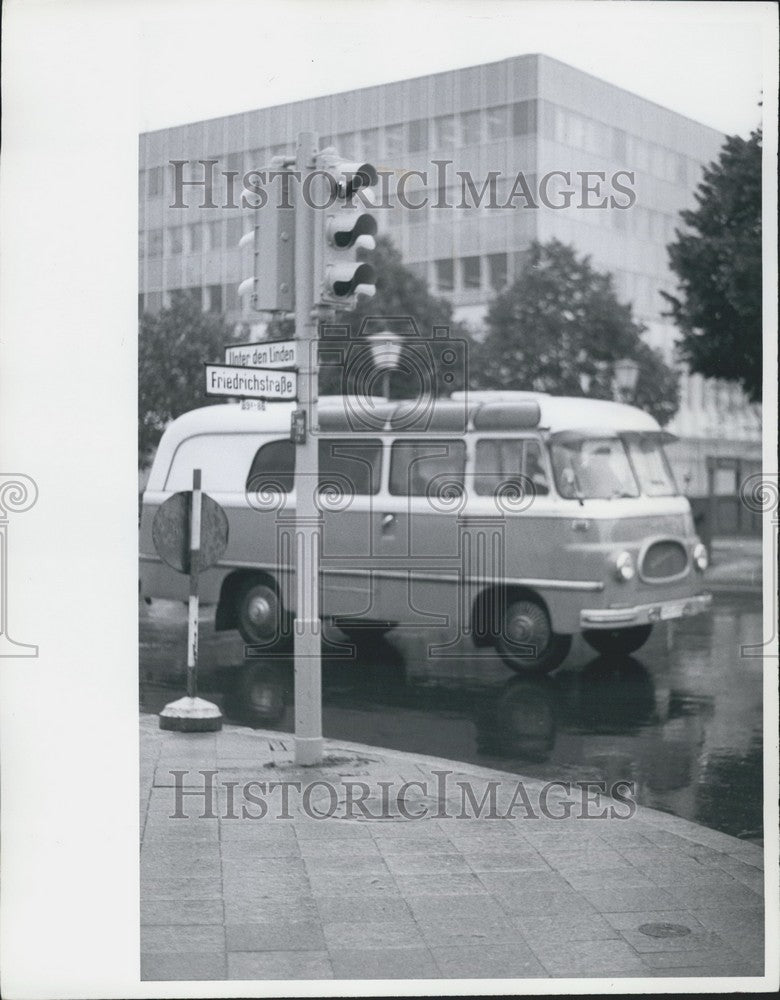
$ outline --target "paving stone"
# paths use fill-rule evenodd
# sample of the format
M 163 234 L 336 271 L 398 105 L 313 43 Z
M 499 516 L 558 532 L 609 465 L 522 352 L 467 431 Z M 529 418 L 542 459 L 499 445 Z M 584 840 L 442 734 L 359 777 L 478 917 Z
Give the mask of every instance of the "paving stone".
M 426 874 L 418 873 L 406 875 L 395 873 L 395 881 L 402 895 L 406 896 L 427 895 L 460 895 L 485 894 L 486 890 L 474 873 L 458 874 L 444 872 L 436 874 Z
M 151 847 L 158 843 L 189 841 L 217 842 L 219 838 L 219 827 L 217 822 L 190 823 L 156 819 L 149 817 L 145 826 L 142 839 L 143 845 Z
M 284 899 L 262 899 L 256 898 L 242 899 L 226 896 L 224 903 L 225 923 L 234 925 L 264 923 L 277 923 L 318 919 L 318 912 L 313 896 L 295 896 Z
M 295 839 L 279 838 L 259 841 L 243 838 L 239 840 L 223 840 L 220 845 L 222 860 L 235 859 L 248 859 L 301 858 L 301 851 L 298 843 Z
M 343 921 L 324 924 L 325 941 L 330 949 L 342 949 L 347 945 L 356 949 L 369 948 L 410 947 L 419 947 L 422 943 L 420 929 L 411 917 L 401 920 L 364 921 L 363 922 Z
M 221 863 L 218 859 L 213 861 L 193 863 L 184 858 L 166 860 L 152 856 L 141 860 L 140 872 L 142 880 L 154 880 L 158 878 L 189 876 L 196 875 L 201 878 L 221 878 Z
M 604 890 L 614 888 L 640 888 L 653 889 L 657 887 L 651 878 L 643 871 L 629 867 L 616 869 L 611 871 L 586 871 L 566 870 L 561 873 L 569 885 L 579 890 Z
M 603 913 L 609 912 L 659 910 L 673 909 L 677 906 L 685 909 L 689 909 L 682 900 L 677 900 L 667 892 L 657 887 L 648 888 L 643 886 L 618 886 L 608 885 L 601 889 L 580 889 L 581 895 L 594 906 L 597 911 Z
M 224 980 L 227 975 L 227 965 L 225 955 L 197 952 L 183 952 L 172 954 L 141 954 L 141 980 L 146 982 L 155 981 L 207 981 Z
M 491 872 L 547 871 L 551 868 L 541 855 L 535 851 L 525 850 L 521 847 L 508 848 L 500 850 L 474 851 L 463 855 L 470 868 L 476 873 Z
M 379 949 L 334 949 L 329 952 L 335 979 L 426 979 L 438 977 L 438 972 L 431 953 L 427 948 L 413 947 L 400 947 Z
M 455 979 L 468 978 L 492 979 L 513 978 L 547 978 L 548 974 L 533 952 L 523 943 L 449 947 L 435 947 L 431 950 L 438 969 L 442 976 Z
M 527 892 L 521 895 L 514 893 L 495 893 L 494 896 L 507 913 L 512 914 L 523 913 L 531 915 L 546 914 L 571 913 L 575 914 L 592 913 L 594 908 L 591 902 L 582 894 L 571 890 L 554 892 L 540 891 Z
M 140 886 L 140 897 L 142 902 L 147 901 L 171 899 L 175 900 L 222 899 L 222 888 L 221 877 L 210 877 L 204 878 L 189 876 L 179 876 L 177 877 L 166 877 L 150 880 L 142 879 Z
M 456 912 L 446 916 L 417 916 L 418 932 L 426 944 L 432 947 L 455 946 L 484 946 L 498 944 L 513 944 L 524 939 L 522 933 L 507 917 L 494 921 L 486 920 L 468 913 Z
M 604 846 L 592 846 L 581 850 L 539 847 L 539 856 L 552 868 L 558 870 L 593 871 L 613 870 L 627 868 L 630 864 L 616 850 L 612 850 Z
M 452 854 L 460 849 L 448 838 L 407 838 L 403 839 L 391 838 L 384 838 L 374 842 L 377 850 L 385 857 L 395 855 L 434 854 L 432 853 Z
M 360 895 L 372 896 L 383 895 L 399 896 L 399 890 L 392 876 L 379 872 L 370 871 L 351 874 L 347 873 L 322 872 L 312 873 L 309 877 L 312 891 L 315 896 Z
M 627 930 L 621 931 L 621 935 L 638 953 L 653 952 L 709 950 L 714 951 L 722 947 L 726 953 L 730 950 L 724 941 L 714 932 L 703 929 L 688 934 L 670 937 L 655 937 L 647 935 L 638 930 Z M 678 923 L 676 920 L 669 923 Z
M 141 905 L 141 925 L 223 925 L 223 906 L 221 898 L 215 899 L 175 899 L 153 900 L 142 898 Z
M 324 951 L 303 952 L 299 951 L 277 951 L 275 952 L 241 952 L 229 953 L 227 957 L 227 979 L 232 980 L 310 980 L 333 979 L 333 973 L 328 953 Z
M 573 941 L 563 946 L 560 941 L 554 940 L 547 942 L 533 942 L 531 948 L 547 971 L 552 975 L 591 976 L 603 976 L 605 972 L 641 975 L 645 967 L 636 952 L 626 943 L 615 940 L 587 941 Z
M 386 859 L 387 866 L 392 873 L 403 875 L 412 875 L 417 873 L 430 875 L 447 873 L 472 875 L 472 873 L 465 859 L 460 854 L 426 853 L 415 853 L 402 855 L 389 855 Z
M 296 896 L 310 896 L 312 892 L 308 877 L 304 874 L 280 874 L 255 872 L 243 874 L 238 870 L 225 874 L 223 878 L 224 898 L 232 901 L 249 899 L 262 900 L 285 899 Z
M 407 897 L 407 902 L 417 921 L 421 924 L 426 921 L 441 919 L 460 919 L 469 918 L 493 924 L 501 924 L 506 922 L 506 911 L 497 900 L 486 893 L 480 894 L 465 895 L 420 895 Z
M 376 895 L 371 896 L 357 895 L 343 895 L 339 896 L 316 896 L 316 910 L 325 926 L 331 923 L 347 922 L 355 924 L 359 923 L 396 922 L 411 918 L 412 912 L 407 904 L 400 896 Z
M 677 900 L 685 904 L 687 909 L 726 908 L 734 909 L 749 908 L 760 908 L 762 904 L 761 897 L 733 879 L 731 885 L 725 885 L 704 881 L 696 883 L 691 882 L 672 884 L 665 887 L 665 891 Z
M 699 967 L 704 975 L 756 975 L 757 971 L 748 972 L 749 965 L 743 957 L 725 947 L 715 949 L 707 949 L 680 951 L 648 952 L 642 954 L 641 959 L 649 968 L 668 969 L 671 973 L 676 967 Z
M 223 855 L 222 862 L 223 879 L 230 880 L 235 878 L 272 876 L 275 878 L 281 876 L 289 876 L 306 877 L 306 867 L 303 859 L 294 855 L 268 856 L 261 854 L 248 853 L 244 856 Z
M 552 871 L 532 872 L 494 872 L 480 873 L 478 877 L 480 881 L 488 891 L 504 894 L 509 893 L 523 895 L 528 892 L 536 892 L 540 891 L 551 892 L 556 891 L 571 892 L 571 887 L 564 877 Z
M 220 926 L 193 926 L 189 927 L 148 925 L 141 928 L 141 952 L 146 954 L 161 953 L 170 954 L 192 952 L 223 954 L 225 949 L 224 927 Z
M 250 951 L 275 951 L 322 950 L 326 947 L 322 927 L 318 918 L 305 921 L 282 921 L 242 924 L 226 924 L 225 928 L 227 952 Z
M 307 873 L 314 876 L 326 873 L 336 874 L 379 873 L 385 875 L 389 874 L 388 866 L 380 854 L 373 854 L 357 855 L 346 857 L 339 855 L 305 857 L 304 863 Z
M 539 913 L 533 914 L 521 912 L 513 915 L 509 918 L 513 923 L 529 941 L 559 939 L 564 947 L 568 941 L 583 941 L 616 939 L 620 937 L 618 930 L 597 913 L 589 912 L 549 914 Z
M 295 832 L 299 840 L 312 839 L 326 840 L 330 838 L 336 840 L 363 839 L 370 839 L 371 835 L 368 824 L 333 819 L 320 821 L 312 820 L 299 821 L 295 823 Z

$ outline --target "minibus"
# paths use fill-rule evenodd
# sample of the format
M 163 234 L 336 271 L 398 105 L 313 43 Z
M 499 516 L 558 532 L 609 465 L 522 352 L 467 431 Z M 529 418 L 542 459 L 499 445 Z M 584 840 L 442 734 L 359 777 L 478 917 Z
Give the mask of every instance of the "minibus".
M 294 403 L 268 402 L 262 410 L 243 402 L 213 405 L 184 414 L 168 426 L 157 449 L 142 502 L 140 545 L 141 596 L 186 601 L 189 581 L 163 563 L 154 548 L 152 527 L 156 510 L 173 493 L 191 489 L 193 469 L 201 469 L 203 489 L 226 510 L 229 530 L 227 548 L 218 563 L 200 573 L 201 601 L 216 605 L 216 629 L 236 629 L 258 655 L 290 640 L 296 612 L 295 549 L 296 491 L 313 489 L 318 511 L 321 615 L 355 642 L 398 628 L 428 630 L 430 656 L 462 656 L 464 648 L 489 655 L 495 650 L 517 672 L 547 672 L 561 664 L 578 633 L 600 654 L 630 654 L 646 642 L 655 624 L 702 613 L 712 600 L 703 587 L 708 552 L 695 533 L 690 507 L 674 480 L 663 444 L 675 439 L 642 410 L 617 402 L 520 392 L 473 392 L 421 406 L 409 401 L 323 397 L 309 426 L 318 436 L 319 472 L 316 484 L 295 469 L 296 446 L 290 436 Z

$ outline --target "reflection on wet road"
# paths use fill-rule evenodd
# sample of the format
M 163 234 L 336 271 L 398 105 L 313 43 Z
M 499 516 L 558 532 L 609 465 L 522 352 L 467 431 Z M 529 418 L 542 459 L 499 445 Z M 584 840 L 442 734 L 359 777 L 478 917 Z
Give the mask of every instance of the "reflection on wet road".
M 548 779 L 634 781 L 638 801 L 746 839 L 762 836 L 762 659 L 742 657 L 739 647 L 762 640 L 760 597 L 716 595 L 712 614 L 659 626 L 645 647 L 631 657 L 598 657 L 578 639 L 560 670 L 547 677 L 517 677 L 491 652 L 464 646 L 429 652 L 444 637 L 429 633 L 398 631 L 352 646 L 336 628 L 326 632 L 323 666 L 323 722 L 325 736 L 443 757 Z M 243 663 L 243 645 L 236 632 L 215 633 L 207 620 L 201 631 L 202 691 L 221 704 L 228 720 L 289 732 L 294 729 L 292 666 L 289 656 L 265 657 Z M 186 629 L 184 608 L 157 601 L 141 610 L 141 704 L 144 711 L 157 711 L 181 689 Z

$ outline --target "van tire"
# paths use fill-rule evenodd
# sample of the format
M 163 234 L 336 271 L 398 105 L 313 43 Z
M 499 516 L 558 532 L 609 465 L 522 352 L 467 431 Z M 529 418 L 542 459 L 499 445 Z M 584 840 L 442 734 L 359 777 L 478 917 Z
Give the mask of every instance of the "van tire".
M 519 674 L 541 674 L 550 672 L 560 665 L 570 650 L 572 636 L 553 633 L 547 611 L 540 602 L 527 597 L 514 597 L 508 601 L 500 633 L 494 637 L 495 648 L 507 666 Z
M 653 624 L 648 624 L 625 628 L 600 630 L 602 629 L 587 630 L 583 632 L 583 637 L 592 648 L 603 655 L 616 654 L 629 654 L 639 649 L 649 638 L 653 629 Z
M 283 632 L 284 610 L 278 593 L 268 584 L 255 580 L 247 583 L 238 592 L 236 603 L 236 622 L 239 632 L 246 643 L 262 645 L 269 649 L 277 647 L 281 643 Z

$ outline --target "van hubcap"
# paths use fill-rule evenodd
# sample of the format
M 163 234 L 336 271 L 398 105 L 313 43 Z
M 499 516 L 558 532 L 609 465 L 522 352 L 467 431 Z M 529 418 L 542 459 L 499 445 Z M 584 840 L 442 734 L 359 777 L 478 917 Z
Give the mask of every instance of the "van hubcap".
M 261 594 L 252 598 L 248 605 L 247 612 L 249 618 L 252 623 L 257 626 L 264 626 L 272 623 L 273 613 L 272 605 L 269 600 Z
M 511 643 L 534 646 L 536 655 L 540 655 L 550 642 L 550 631 L 548 619 L 542 608 L 538 605 L 529 601 L 517 601 L 510 605 L 507 612 L 506 625 L 506 636 Z

